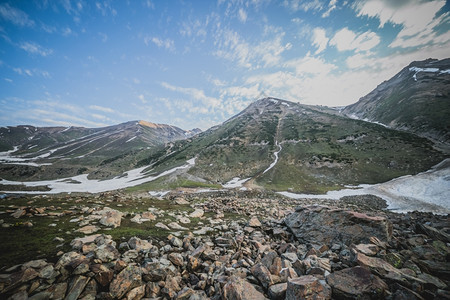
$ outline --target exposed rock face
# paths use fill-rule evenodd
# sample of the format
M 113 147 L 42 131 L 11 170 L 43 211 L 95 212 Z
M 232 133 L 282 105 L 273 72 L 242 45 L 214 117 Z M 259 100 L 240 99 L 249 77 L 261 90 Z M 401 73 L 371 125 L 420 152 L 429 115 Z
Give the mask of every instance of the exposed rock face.
M 357 266 L 358 267 L 349 268 L 339 271 L 334 272 L 327 277 L 327 283 L 332 287 L 333 293 L 333 297 L 337 298 L 352 299 L 384 299 L 386 295 L 386 290 L 388 290 L 387 284 L 381 280 L 378 276 L 372 275 L 369 269 Z
M 383 241 L 389 241 L 392 234 L 392 225 L 386 218 L 379 216 L 373 217 L 363 213 L 338 209 L 331 209 L 327 207 L 315 206 L 310 207 L 300 208 L 295 212 L 289 215 L 285 220 L 286 224 L 296 237 L 301 241 L 327 245 L 331 247 L 335 242 L 341 242 L 348 246 L 354 243 L 361 243 L 368 242 L 370 237 L 374 236 Z

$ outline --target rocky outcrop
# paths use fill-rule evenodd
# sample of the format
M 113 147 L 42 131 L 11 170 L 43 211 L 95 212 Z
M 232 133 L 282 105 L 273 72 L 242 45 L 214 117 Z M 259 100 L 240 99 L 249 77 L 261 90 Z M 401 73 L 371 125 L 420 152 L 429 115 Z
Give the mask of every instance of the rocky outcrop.
M 366 214 L 358 212 L 319 206 L 313 206 L 298 208 L 295 213 L 290 214 L 285 220 L 286 224 L 296 237 L 302 242 L 324 244 L 330 247 L 335 243 L 340 242 L 348 246 L 354 243 L 356 244 L 364 242 L 368 242 L 370 237 L 374 236 L 383 241 L 389 241 L 392 234 L 392 224 L 385 217 L 379 216 L 370 216 Z
M 293 210 L 291 202 L 272 199 L 243 199 L 239 202 L 219 197 L 207 202 L 196 202 L 195 207 L 205 213 L 199 220 L 205 229 L 210 221 L 211 234 L 199 234 L 186 230 L 168 228 L 167 236 L 156 239 L 146 239 L 135 237 L 114 241 L 111 236 L 98 233 L 74 239 L 70 242 L 71 251 L 59 255 L 57 261 L 34 260 L 0 271 L 0 299 L 153 299 L 330 299 L 444 299 L 449 296 L 448 258 L 450 254 L 448 243 L 448 221 L 446 217 L 420 213 L 396 214 L 376 209 L 365 212 L 350 210 L 342 203 L 340 208 L 329 206 L 306 206 Z M 233 218 L 226 219 L 224 213 L 234 212 Z M 88 218 L 96 215 L 85 209 Z M 171 214 L 172 220 L 180 214 Z M 89 221 L 99 222 L 101 217 Z M 204 217 L 215 214 L 215 218 Z

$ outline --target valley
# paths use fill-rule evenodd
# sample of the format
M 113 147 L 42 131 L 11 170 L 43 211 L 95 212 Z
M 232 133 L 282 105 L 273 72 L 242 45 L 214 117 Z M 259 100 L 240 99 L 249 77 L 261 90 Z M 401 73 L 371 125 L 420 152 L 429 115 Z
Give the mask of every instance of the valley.
M 174 126 L 141 121 L 132 121 L 102 128 L 11 126 L 0 128 L 0 298 L 11 299 L 356 299 L 444 299 L 450 297 L 449 256 L 450 170 L 449 133 L 449 60 L 414 62 L 354 104 L 338 108 L 308 105 L 271 97 L 255 100 L 247 108 L 220 124 L 206 130 L 184 130 Z

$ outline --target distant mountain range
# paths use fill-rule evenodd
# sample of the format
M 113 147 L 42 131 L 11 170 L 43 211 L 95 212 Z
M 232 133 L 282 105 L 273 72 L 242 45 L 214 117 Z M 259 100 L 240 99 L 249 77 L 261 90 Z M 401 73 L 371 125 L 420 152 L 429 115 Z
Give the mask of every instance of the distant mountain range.
M 348 185 L 384 182 L 397 177 L 424 171 L 448 157 L 448 153 L 437 150 L 435 142 L 450 145 L 450 109 L 449 93 L 450 81 L 450 59 L 440 61 L 430 60 L 413 63 L 354 104 L 339 110 L 318 106 L 309 106 L 274 98 L 260 99 L 229 120 L 204 132 L 198 130 L 185 131 L 174 126 L 155 124 L 143 121 L 135 121 L 108 127 L 93 129 L 69 127 L 38 128 L 30 126 L 0 128 L 0 173 L 0 177 L 9 180 L 36 180 L 66 178 L 85 173 L 92 179 L 104 179 L 120 176 L 125 172 L 134 168 L 147 167 L 145 175 L 158 179 L 137 187 L 148 190 L 163 190 L 181 186 L 197 187 L 214 186 L 229 186 L 312 193 L 321 193 Z M 162 172 L 177 169 L 166 174 Z M 183 167 L 189 161 L 189 167 Z
M 127 123 L 101 128 L 66 127 L 36 127 L 30 126 L 0 127 L 0 151 L 15 150 L 14 152 L 0 154 L 0 177 L 15 179 L 34 180 L 53 179 L 76 175 L 82 173 L 91 173 L 91 178 L 107 178 L 132 168 L 138 161 L 151 154 L 156 147 L 171 142 L 193 136 L 202 131 L 198 129 L 186 131 L 174 126 L 162 124 L 156 124 L 144 121 L 132 121 Z
M 450 144 L 450 59 L 439 60 L 429 59 L 424 61 L 413 62 L 402 70 L 392 78 L 380 84 L 377 88 L 354 104 L 345 107 L 342 112 L 348 116 L 378 122 L 393 128 L 411 132 L 438 142 Z

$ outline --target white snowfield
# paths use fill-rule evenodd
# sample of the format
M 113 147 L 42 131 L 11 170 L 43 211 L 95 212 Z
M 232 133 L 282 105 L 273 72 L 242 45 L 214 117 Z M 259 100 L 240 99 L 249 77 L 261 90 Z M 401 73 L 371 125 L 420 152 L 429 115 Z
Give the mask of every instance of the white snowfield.
M 73 177 L 56 180 L 27 182 L 10 181 L 1 179 L 0 184 L 9 185 L 23 185 L 28 187 L 47 186 L 51 191 L 25 191 L 21 192 L 13 191 L 0 191 L 0 192 L 5 193 L 41 194 L 51 194 L 77 192 L 88 192 L 93 193 L 104 192 L 134 186 L 155 180 L 159 178 L 183 169 L 187 169 L 195 165 L 195 158 L 188 160 L 185 165 L 173 168 L 154 176 L 147 176 L 147 172 L 143 172 L 148 166 L 135 169 L 129 171 L 123 176 L 116 177 L 108 180 L 89 180 L 87 174 L 78 175 Z
M 251 179 L 251 178 L 240 179 L 239 177 L 234 177 L 233 179 L 228 182 L 224 184 L 223 185 L 224 188 L 229 188 L 227 189 L 242 187 L 244 183 Z
M 297 199 L 305 198 L 312 199 L 330 199 L 339 200 L 342 196 L 347 196 L 371 194 L 379 197 L 387 201 L 388 209 L 400 212 L 405 212 L 417 210 L 420 211 L 427 211 L 442 214 L 450 214 L 450 159 L 446 159 L 428 171 L 414 175 L 410 175 L 397 178 L 387 182 L 373 185 L 361 185 L 353 188 L 349 188 L 336 191 L 331 191 L 324 195 L 296 194 L 288 192 L 281 192 L 279 193 L 290 198 Z

